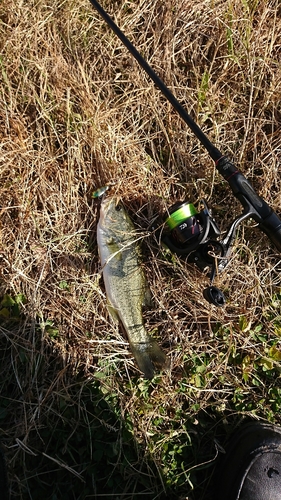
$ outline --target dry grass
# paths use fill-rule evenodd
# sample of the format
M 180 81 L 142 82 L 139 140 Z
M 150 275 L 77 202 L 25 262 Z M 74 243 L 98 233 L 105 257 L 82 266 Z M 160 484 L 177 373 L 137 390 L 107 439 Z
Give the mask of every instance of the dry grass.
M 0 424 L 2 441 L 8 461 L 11 498 L 23 499 L 146 498 L 210 499 L 212 465 L 231 430 L 244 418 L 268 419 L 281 424 L 280 362 L 281 358 L 280 257 L 252 222 L 240 229 L 228 269 L 215 281 L 225 292 L 229 301 L 221 311 L 203 301 L 202 291 L 209 282 L 195 267 L 165 254 L 152 234 L 144 238 L 142 247 L 147 275 L 155 306 L 144 314 L 147 328 L 155 333 L 171 360 L 171 370 L 150 383 L 140 379 L 125 338 L 110 324 L 99 267 L 95 234 L 99 207 L 91 193 L 98 187 L 114 181 L 114 189 L 123 200 L 137 227 L 146 232 L 151 222 L 178 198 L 207 199 L 223 231 L 241 210 L 203 148 L 87 1 L 2 0 L 0 18 L 0 85 L 1 296 L 17 298 L 20 308 L 5 307 L 15 318 L 1 327 L 1 385 Z M 281 205 L 280 144 L 281 96 L 281 16 L 279 1 L 168 0 L 112 2 L 104 0 L 103 5 L 216 145 L 233 159 L 267 202 L 279 213 Z

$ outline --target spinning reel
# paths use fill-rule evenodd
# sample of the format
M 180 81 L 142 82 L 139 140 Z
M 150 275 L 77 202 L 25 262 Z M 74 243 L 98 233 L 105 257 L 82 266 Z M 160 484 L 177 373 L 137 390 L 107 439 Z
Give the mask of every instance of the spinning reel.
M 223 294 L 213 283 L 215 276 L 224 270 L 228 263 L 232 243 L 237 225 L 245 218 L 244 214 L 237 219 L 230 227 L 224 239 L 220 241 L 221 231 L 213 218 L 205 200 L 203 198 L 200 202 L 201 210 L 198 212 L 192 203 L 186 202 L 178 202 L 171 207 L 168 211 L 169 215 L 165 222 L 165 227 L 162 236 L 162 242 L 172 252 L 181 257 L 185 257 L 188 262 L 195 263 L 201 271 L 209 270 L 210 280 L 210 286 L 203 291 L 204 298 L 209 302 L 221 308 L 225 303 L 225 299 Z

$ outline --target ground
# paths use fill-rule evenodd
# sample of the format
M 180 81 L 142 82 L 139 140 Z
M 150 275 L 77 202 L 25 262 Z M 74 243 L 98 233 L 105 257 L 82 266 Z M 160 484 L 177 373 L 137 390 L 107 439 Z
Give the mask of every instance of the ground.
M 0 312 L 1 384 L 0 423 L 2 447 L 6 457 L 11 499 L 81 500 L 86 498 L 210 500 L 214 491 L 214 471 L 235 428 L 250 419 L 280 423 L 281 309 L 280 254 L 252 219 L 239 227 L 229 265 L 214 282 L 226 295 L 226 306 L 218 309 L 204 300 L 203 291 L 209 283 L 207 274 L 163 249 L 152 228 L 163 223 L 170 205 L 185 198 L 196 205 L 205 197 L 222 232 L 243 209 L 217 171 L 208 153 L 87 0 L 31 0 L 27 2 L 2 0 L 0 16 L 0 84 L 1 296 Z M 236 164 L 258 192 L 277 213 L 281 214 L 280 133 L 281 108 L 281 14 L 279 1 L 222 0 L 102 1 L 103 6 L 214 144 Z M 121 198 L 141 237 L 142 263 L 152 295 L 152 305 L 144 311 L 144 324 L 170 358 L 170 369 L 149 381 L 143 379 L 135 364 L 126 338 L 108 314 L 96 239 L 100 202 L 92 196 L 97 188 L 110 184 L 115 195 Z

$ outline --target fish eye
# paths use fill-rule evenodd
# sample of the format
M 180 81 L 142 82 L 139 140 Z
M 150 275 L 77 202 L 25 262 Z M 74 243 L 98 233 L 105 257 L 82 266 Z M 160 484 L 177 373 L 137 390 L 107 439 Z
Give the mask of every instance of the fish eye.
M 121 211 L 122 207 L 120 204 L 117 204 L 115 208 L 117 211 Z

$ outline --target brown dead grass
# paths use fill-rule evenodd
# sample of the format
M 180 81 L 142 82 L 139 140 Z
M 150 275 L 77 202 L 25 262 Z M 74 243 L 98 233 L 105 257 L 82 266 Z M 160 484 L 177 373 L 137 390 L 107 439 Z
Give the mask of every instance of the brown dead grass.
M 241 208 L 219 176 L 206 152 L 115 36 L 86 1 L 2 0 L 0 18 L 0 82 L 1 293 L 25 295 L 20 325 L 1 329 L 2 367 L 2 390 L 8 411 L 2 426 L 3 438 L 10 466 L 11 494 L 13 498 L 40 498 L 29 489 L 31 473 L 22 472 L 34 450 L 49 456 L 48 439 L 41 429 L 46 429 L 46 414 L 61 417 L 59 402 L 63 398 L 79 409 L 83 407 L 83 398 L 73 396 L 72 388 L 82 376 L 81 388 L 98 373 L 108 370 L 108 378 L 103 383 L 105 393 L 116 392 L 122 415 L 130 415 L 136 441 L 152 453 L 160 471 L 163 444 L 174 439 L 173 428 L 176 411 L 198 424 L 198 409 L 205 415 L 216 407 L 220 420 L 232 415 L 239 420 L 241 414 L 280 421 L 280 414 L 273 414 L 266 382 L 261 378 L 259 391 L 242 379 L 242 364 L 231 362 L 236 356 L 248 360 L 247 371 L 254 370 L 254 361 L 265 356 L 263 343 L 253 339 L 252 330 L 261 324 L 270 341 L 280 337 L 280 304 L 272 305 L 274 295 L 280 292 L 280 257 L 251 221 L 240 229 L 229 266 L 215 283 L 227 293 L 227 307 L 219 310 L 205 302 L 201 294 L 209 280 L 191 265 L 163 253 L 153 235 L 147 235 L 148 225 L 180 197 L 197 201 L 203 196 L 212 205 L 216 219 L 224 231 Z M 168 0 L 148 2 L 138 0 L 134 2 L 103 2 L 104 7 L 212 140 L 237 163 L 259 193 L 279 214 L 281 205 L 280 145 L 281 57 L 281 31 L 280 8 L 278 1 L 245 2 Z M 150 406 L 142 406 L 136 369 L 125 339 L 110 323 L 100 272 L 95 233 L 98 219 L 98 203 L 91 198 L 94 189 L 113 182 L 116 194 L 122 198 L 137 227 L 144 231 L 143 250 L 146 272 L 153 297 L 154 308 L 144 313 L 148 330 L 157 329 L 158 338 L 171 358 L 171 371 L 162 375 L 150 394 Z M 210 362 L 206 384 L 199 388 L 194 369 L 207 352 Z M 253 399 L 253 408 L 239 411 L 231 402 L 237 388 L 247 401 Z M 165 425 L 154 433 L 153 420 L 163 408 Z M 165 488 L 162 483 L 155 494 L 163 494 Z M 73 476 L 72 464 L 60 464 L 62 468 L 70 468 Z M 86 412 L 83 419 L 87 431 Z M 186 464 L 186 471 L 195 465 Z

